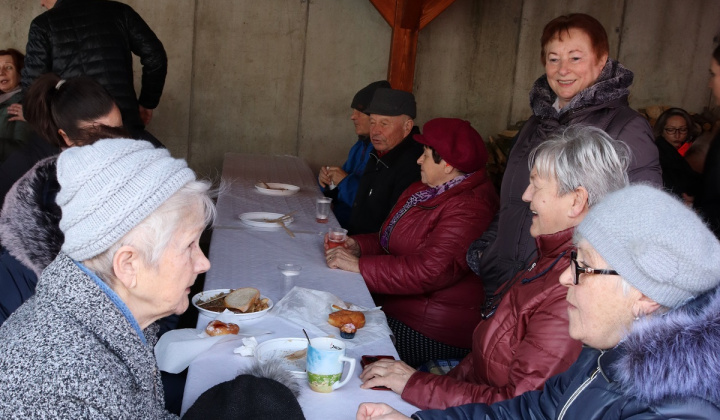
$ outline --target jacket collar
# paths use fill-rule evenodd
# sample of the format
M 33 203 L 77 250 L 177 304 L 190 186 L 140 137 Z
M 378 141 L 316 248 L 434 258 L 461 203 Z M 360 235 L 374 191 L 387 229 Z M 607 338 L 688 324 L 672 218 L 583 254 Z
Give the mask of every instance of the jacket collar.
M 413 126 L 411 132 L 396 146 L 381 157 L 378 157 L 377 152 L 374 147 L 370 154 L 376 159 L 378 163 L 382 164 L 387 167 L 392 167 L 397 161 L 401 157 L 405 154 L 405 152 L 418 144 L 412 137 L 416 134 L 420 134 L 420 130 L 417 126 Z
M 613 59 L 608 59 L 597 80 L 593 85 L 578 93 L 559 113 L 553 106 L 557 96 L 552 90 L 547 80 L 547 75 L 542 76 L 536 80 L 530 93 L 530 104 L 534 115 L 542 119 L 560 119 L 579 110 L 603 104 L 616 100 L 622 100 L 629 95 L 629 87 L 632 83 L 634 76 L 632 72 Z
M 575 228 L 571 227 L 562 231 L 551 234 L 543 235 L 538 236 L 535 240 L 539 255 L 539 258 L 555 258 L 572 247 L 572 239 Z

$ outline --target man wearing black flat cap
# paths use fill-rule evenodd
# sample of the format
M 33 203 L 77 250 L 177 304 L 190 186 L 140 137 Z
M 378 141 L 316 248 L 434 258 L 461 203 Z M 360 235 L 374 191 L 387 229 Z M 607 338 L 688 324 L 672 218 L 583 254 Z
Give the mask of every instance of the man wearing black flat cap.
M 351 103 L 352 113 L 350 118 L 353 122 L 358 139 L 349 152 L 347 161 L 341 166 L 322 166 L 318 176 L 318 182 L 323 189 L 323 194 L 333 199 L 333 211 L 341 226 L 345 228 L 349 227 L 349 221 L 358 186 L 373 147 L 370 142 L 370 117 L 365 112 L 373 98 L 375 91 L 379 88 L 390 88 L 389 82 L 384 80 L 371 83 L 356 93 Z
M 423 147 L 413 139 L 413 135 L 421 133 L 412 120 L 416 117 L 416 105 L 414 95 L 408 92 L 386 88 L 381 88 L 376 90 L 370 105 L 364 112 L 370 115 L 370 139 L 373 149 L 360 181 L 351 213 L 348 229 L 350 234 L 372 233 L 377 232 L 400 195 L 409 185 L 420 179 L 420 171 L 416 161 L 423 152 Z

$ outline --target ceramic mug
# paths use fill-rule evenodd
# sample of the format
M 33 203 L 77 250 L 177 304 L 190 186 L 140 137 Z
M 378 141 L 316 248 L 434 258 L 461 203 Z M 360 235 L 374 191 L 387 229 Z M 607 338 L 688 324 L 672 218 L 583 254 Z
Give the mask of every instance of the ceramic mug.
M 309 385 L 311 389 L 317 392 L 328 393 L 344 385 L 351 379 L 356 363 L 355 358 L 345 357 L 345 345 L 342 340 L 326 337 L 312 338 L 308 347 L 307 356 L 307 363 L 306 367 Z M 341 377 L 343 372 L 343 363 L 349 363 L 349 368 L 345 379 L 341 381 Z

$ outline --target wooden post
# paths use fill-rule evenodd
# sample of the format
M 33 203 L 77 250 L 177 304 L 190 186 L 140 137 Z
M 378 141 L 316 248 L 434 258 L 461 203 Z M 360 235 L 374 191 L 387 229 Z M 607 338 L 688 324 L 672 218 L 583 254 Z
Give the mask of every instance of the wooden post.
M 417 48 L 418 32 L 454 2 L 454 0 L 370 0 L 382 16 L 393 28 L 389 62 L 388 67 L 388 80 L 393 88 L 412 92 L 413 87 Z

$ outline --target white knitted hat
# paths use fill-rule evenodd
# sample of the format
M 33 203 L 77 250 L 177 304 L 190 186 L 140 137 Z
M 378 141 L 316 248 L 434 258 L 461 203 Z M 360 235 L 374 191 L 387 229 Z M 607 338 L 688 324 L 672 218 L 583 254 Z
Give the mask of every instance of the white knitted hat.
M 195 180 L 195 176 L 184 160 L 172 158 L 166 149 L 156 149 L 150 142 L 128 139 L 106 139 L 87 146 L 69 148 L 61 153 L 57 162 L 57 176 L 61 189 L 55 198 L 62 211 L 60 227 L 65 237 L 61 250 L 75 260 L 82 261 L 101 254 L 141 222 L 171 196 L 190 181 Z
M 630 284 L 661 305 L 672 308 L 680 306 L 688 300 L 720 285 L 720 242 L 698 216 L 678 199 L 658 189 L 645 185 L 633 185 L 610 194 L 592 208 L 577 229 L 580 235 L 589 242 L 602 258 Z

